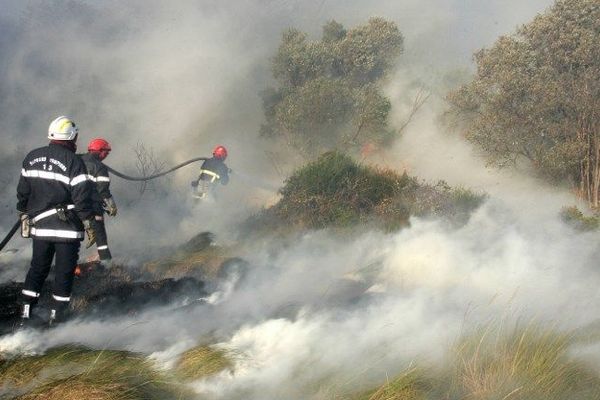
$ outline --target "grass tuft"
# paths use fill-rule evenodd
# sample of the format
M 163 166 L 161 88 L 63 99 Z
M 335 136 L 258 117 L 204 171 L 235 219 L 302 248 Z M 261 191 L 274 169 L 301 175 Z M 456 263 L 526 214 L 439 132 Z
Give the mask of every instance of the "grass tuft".
M 351 397 L 351 400 L 424 400 L 428 399 L 427 395 L 428 391 L 428 383 L 424 381 L 424 376 L 422 372 L 415 368 L 411 368 L 397 376 L 393 379 L 386 382 L 377 388 Z
M 568 353 L 572 340 L 571 336 L 536 323 L 523 327 L 516 326 L 511 332 L 504 332 L 498 327 L 490 326 L 463 338 L 455 349 L 455 366 L 452 392 L 462 398 L 477 399 L 521 399 L 525 400 L 550 399 L 571 399 L 600 398 L 600 379 L 583 365 L 571 359 Z
M 0 366 L 0 386 L 16 395 L 18 399 L 39 399 L 134 400 L 185 399 L 189 394 L 163 373 L 156 370 L 153 363 L 141 355 L 125 351 L 105 350 L 93 350 L 80 346 L 65 346 L 52 349 L 42 355 L 22 356 L 4 361 Z
M 202 345 L 193 348 L 182 354 L 175 368 L 177 376 L 185 380 L 196 380 L 216 374 L 222 371 L 233 369 L 233 362 L 231 358 L 231 354 L 224 350 L 212 346 Z
M 414 400 L 437 399 L 487 400 L 577 400 L 600 399 L 600 378 L 596 372 L 584 364 L 571 358 L 569 352 L 572 345 L 577 343 L 578 339 L 572 335 L 560 332 L 550 327 L 531 322 L 527 327 L 518 325 L 510 329 L 497 324 L 491 324 L 463 336 L 451 350 L 445 363 L 425 369 L 412 368 L 372 390 L 338 398 L 353 400 Z

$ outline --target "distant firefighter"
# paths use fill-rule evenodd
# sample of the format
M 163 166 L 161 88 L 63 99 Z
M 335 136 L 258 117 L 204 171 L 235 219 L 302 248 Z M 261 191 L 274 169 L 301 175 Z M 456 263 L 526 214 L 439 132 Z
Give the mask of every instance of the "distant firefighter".
M 22 292 L 21 305 L 21 326 L 28 325 L 31 320 L 32 310 L 37 303 L 44 283 L 49 273 L 53 258 L 55 263 L 51 308 L 49 321 L 50 325 L 60 321 L 68 309 L 81 241 L 86 230 L 91 241 L 95 237 L 94 222 L 91 200 L 92 190 L 83 161 L 75 154 L 78 129 L 73 121 L 69 117 L 61 116 L 51 122 L 48 131 L 49 145 L 31 151 L 24 159 L 17 189 L 17 207 L 22 223 L 22 237 L 32 237 L 33 247 L 31 266 L 26 277 Z
M 226 186 L 229 181 L 229 176 L 230 170 L 224 162 L 228 154 L 226 148 L 220 145 L 213 150 L 213 157 L 204 161 L 201 167 L 198 179 L 192 182 L 192 186 L 194 189 L 194 197 L 198 199 L 205 199 L 212 191 L 216 182 Z
M 117 207 L 113 197 L 110 191 L 110 176 L 107 168 L 102 162 L 109 154 L 111 150 L 109 142 L 101 138 L 96 138 L 91 141 L 88 146 L 88 153 L 81 155 L 87 169 L 88 177 L 93 183 L 92 198 L 92 207 L 96 224 L 96 244 L 100 261 L 110 261 L 112 257 L 108 244 L 107 234 L 104 221 L 104 212 L 113 217 L 117 215 Z M 88 243 L 89 248 L 93 243 Z

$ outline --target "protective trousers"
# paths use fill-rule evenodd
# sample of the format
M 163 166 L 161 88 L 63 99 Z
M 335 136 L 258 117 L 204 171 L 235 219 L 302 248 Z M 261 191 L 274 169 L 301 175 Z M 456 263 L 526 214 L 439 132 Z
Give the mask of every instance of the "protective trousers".
M 103 217 L 101 216 L 96 216 L 95 221 L 94 228 L 96 232 L 96 243 L 99 256 L 100 260 L 105 261 L 111 260 L 112 256 L 108 244 L 107 234 Z
M 37 302 L 41 292 L 42 287 L 49 273 L 53 258 L 55 258 L 55 277 L 53 286 L 51 308 L 55 312 L 63 312 L 67 309 L 70 299 L 73 284 L 74 274 L 78 259 L 80 245 L 80 241 L 74 242 L 60 243 L 36 239 L 33 239 L 33 250 L 31 266 L 27 274 L 22 292 L 22 298 L 24 305 L 24 313 L 23 317 L 29 318 L 29 313 L 31 309 Z

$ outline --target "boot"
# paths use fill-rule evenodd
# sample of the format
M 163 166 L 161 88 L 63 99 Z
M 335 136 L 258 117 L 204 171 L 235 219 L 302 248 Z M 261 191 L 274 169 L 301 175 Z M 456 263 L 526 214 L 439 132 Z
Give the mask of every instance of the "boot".
M 19 320 L 16 325 L 16 329 L 21 330 L 19 329 L 24 329 L 32 326 L 31 310 L 32 308 L 31 304 L 23 304 L 21 307 L 21 314 Z
M 99 248 L 98 250 L 99 258 L 101 262 L 108 262 L 112 260 L 112 256 L 109 248 L 106 245 L 106 248 Z
M 34 308 L 38 301 L 37 297 L 21 294 L 19 302 L 21 309 L 20 318 L 16 325 L 16 329 L 22 329 L 34 326 L 35 324 L 32 313 Z
M 69 301 L 58 301 L 53 299 L 51 303 L 50 318 L 49 316 L 48 325 L 50 327 L 54 327 L 59 324 L 63 322 L 67 319 L 68 315 Z

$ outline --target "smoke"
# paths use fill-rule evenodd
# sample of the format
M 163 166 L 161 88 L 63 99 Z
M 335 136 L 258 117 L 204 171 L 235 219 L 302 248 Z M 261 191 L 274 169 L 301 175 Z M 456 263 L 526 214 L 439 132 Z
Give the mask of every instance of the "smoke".
M 73 341 L 99 348 L 121 348 L 147 353 L 167 367 L 172 365 L 182 351 L 209 337 L 236 355 L 234 371 L 194 383 L 196 391 L 221 399 L 310 398 L 326 397 L 323 387 L 345 392 L 392 375 L 416 362 L 441 360 L 458 335 L 476 326 L 500 318 L 510 321 L 535 319 L 554 323 L 558 328 L 571 329 L 591 324 L 598 319 L 597 233 L 573 233 L 558 220 L 558 209 L 575 201 L 568 192 L 553 188 L 513 170 L 498 171 L 486 166 L 474 149 L 464 141 L 443 131 L 436 120 L 444 104 L 436 91 L 392 147 L 380 155 L 378 162 L 430 181 L 441 180 L 490 193 L 490 198 L 462 228 L 451 229 L 436 220 L 413 219 L 411 227 L 395 234 L 368 232 L 340 238 L 327 231 L 309 233 L 290 243 L 257 243 L 243 252 L 251 267 L 244 281 L 227 284 L 205 304 L 182 307 L 168 305 L 128 317 L 105 320 L 76 320 L 45 333 L 23 332 L 0 338 L 0 351 L 35 352 Z M 230 186 L 219 188 L 216 202 L 195 204 L 189 196 L 189 183 L 196 175 L 191 167 L 157 183 L 140 200 L 137 186 L 115 180 L 113 191 L 121 208 L 119 217 L 108 222 L 113 252 L 134 263 L 203 230 L 217 231 L 219 240 L 228 240 L 238 221 L 274 199 L 273 190 L 283 179 L 268 154 L 274 149 L 256 136 L 262 116 L 258 92 L 270 82 L 268 60 L 275 50 L 281 30 L 293 25 L 317 37 L 321 24 L 332 17 L 349 26 L 379 14 L 396 21 L 406 38 L 406 55 L 399 70 L 386 89 L 393 101 L 395 127 L 404 123 L 417 80 L 439 90 L 440 74 L 458 67 L 470 69 L 470 54 L 549 6 L 551 1 L 457 2 L 318 1 L 314 2 L 249 0 L 232 2 L 179 2 L 174 6 L 160 1 L 72 3 L 8 2 L 0 18 L 0 113 L 2 176 L 7 188 L 14 187 L 20 160 L 29 148 L 44 144 L 46 124 L 57 114 L 70 113 L 82 129 L 82 144 L 95 135 L 109 138 L 115 149 L 106 163 L 134 174 L 133 148 L 139 141 L 154 149 L 157 159 L 169 165 L 200 155 L 207 155 L 215 144 L 227 145 L 234 174 Z M 13 215 L 4 207 L 0 219 L 6 227 Z M 2 204 L 13 204 L 8 189 L 2 197 Z M 591 347 L 589 359 L 598 360 L 597 349 Z
M 488 322 L 501 320 L 508 324 L 519 320 L 547 322 L 559 329 L 574 329 L 594 323 L 600 317 L 597 308 L 600 275 L 595 267 L 598 255 L 596 234 L 571 234 L 557 218 L 538 222 L 524 221 L 502 201 L 489 200 L 462 229 L 450 229 L 440 222 L 414 219 L 411 228 L 392 234 L 369 232 L 350 238 L 335 238 L 328 232 L 314 232 L 285 247 L 277 243 L 257 246 L 247 257 L 251 267 L 247 278 L 215 304 L 180 308 L 166 307 L 150 310 L 137 316 L 102 321 L 79 320 L 43 333 L 21 333 L 0 339 L 0 350 L 37 352 L 52 346 L 75 341 L 98 348 L 122 348 L 151 354 L 166 366 L 172 365 L 181 351 L 211 337 L 234 355 L 235 371 L 197 382 L 194 386 L 201 394 L 211 393 L 214 398 L 315 398 L 321 384 L 341 391 L 355 389 L 365 383 L 384 380 L 412 364 L 441 362 L 454 341 L 463 333 Z
M 209 155 L 213 145 L 222 144 L 230 149 L 229 166 L 252 179 L 233 179 L 217 204 L 204 211 L 189 211 L 189 183 L 197 174 L 197 168 L 189 167 L 158 183 L 159 193 L 139 201 L 137 185 L 115 179 L 113 191 L 122 211 L 118 219 L 108 223 L 115 254 L 145 253 L 148 247 L 177 243 L 199 231 L 189 221 L 196 221 L 201 230 L 211 229 L 225 235 L 237 218 L 274 201 L 275 192 L 263 188 L 279 186 L 284 178 L 282 171 L 290 171 L 296 164 L 277 166 L 269 154 L 277 149 L 256 135 L 262 119 L 261 101 L 258 93 L 270 83 L 269 59 L 274 53 L 283 29 L 294 26 L 318 38 L 323 22 L 334 18 L 349 26 L 364 22 L 369 16 L 380 15 L 396 21 L 407 39 L 404 61 L 432 74 L 448 66 L 468 65 L 472 51 L 490 43 L 500 34 L 512 29 L 549 5 L 551 0 L 496 2 L 393 2 L 260 0 L 227 2 L 211 1 L 181 1 L 174 5 L 155 0 L 124 3 L 112 0 L 96 2 L 29 1 L 4 1 L 0 21 L 0 152 L 2 171 L 0 178 L 7 188 L 15 188 L 21 160 L 29 149 L 46 144 L 45 133 L 49 121 L 59 114 L 70 114 L 81 128 L 80 146 L 83 151 L 90 138 L 102 135 L 112 143 L 114 150 L 106 163 L 116 168 L 135 174 L 135 146 L 141 142 L 168 166 L 196 156 Z M 8 189 L 1 200 L 0 223 L 8 227 L 14 217 L 14 197 Z M 238 204 L 244 199 L 240 212 L 231 213 L 232 204 Z

